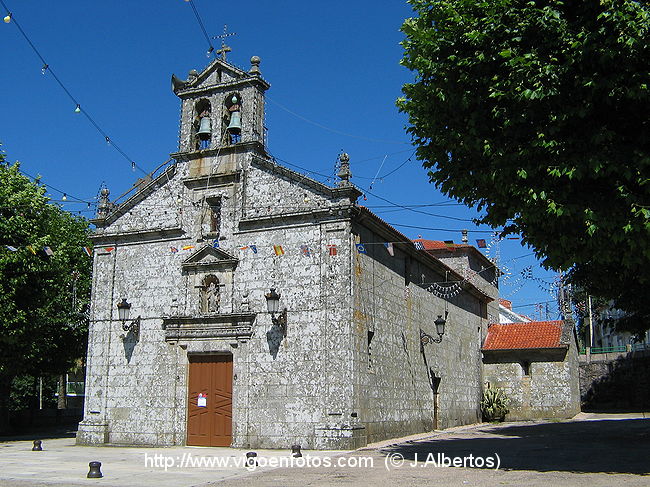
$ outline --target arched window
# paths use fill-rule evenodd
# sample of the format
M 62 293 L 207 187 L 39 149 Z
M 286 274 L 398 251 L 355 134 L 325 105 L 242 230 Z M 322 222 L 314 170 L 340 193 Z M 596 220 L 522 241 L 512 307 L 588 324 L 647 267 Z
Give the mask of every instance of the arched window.
M 212 135 L 211 104 L 207 99 L 200 99 L 195 106 L 195 119 L 194 123 L 195 133 L 195 149 L 200 150 L 210 148 Z
M 226 120 L 223 120 L 227 123 L 226 127 L 226 142 L 230 144 L 234 144 L 241 141 L 242 122 L 241 117 L 241 106 L 242 102 L 240 93 L 234 92 L 227 95 L 224 102 L 227 110 Z
M 200 311 L 203 313 L 215 313 L 219 312 L 220 300 L 220 290 L 219 281 L 215 275 L 208 275 L 202 280 L 201 290 Z

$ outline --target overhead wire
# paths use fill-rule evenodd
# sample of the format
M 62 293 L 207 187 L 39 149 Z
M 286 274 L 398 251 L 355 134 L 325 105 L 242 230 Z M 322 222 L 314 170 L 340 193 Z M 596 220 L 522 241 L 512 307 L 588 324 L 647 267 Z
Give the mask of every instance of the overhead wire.
M 119 153 L 124 158 L 130 163 L 132 168 L 137 168 L 146 175 L 146 171 L 138 166 L 132 158 L 127 155 L 123 149 L 116 144 L 94 119 L 81 105 L 57 75 L 52 67 L 46 61 L 44 57 L 34 43 L 27 34 L 13 14 L 9 9 L 4 0 L 0 0 L 0 4 L 5 10 L 13 23 L 34 52 L 43 64 L 42 67 L 43 74 L 49 73 L 65 93 L 76 106 L 75 111 L 83 114 L 99 133 L 103 136 L 105 141 Z
M 208 57 L 212 54 L 214 54 L 215 50 L 200 15 L 195 5 L 193 0 L 186 0 L 186 2 L 190 4 L 195 16 L 197 21 L 206 40 L 209 46 Z

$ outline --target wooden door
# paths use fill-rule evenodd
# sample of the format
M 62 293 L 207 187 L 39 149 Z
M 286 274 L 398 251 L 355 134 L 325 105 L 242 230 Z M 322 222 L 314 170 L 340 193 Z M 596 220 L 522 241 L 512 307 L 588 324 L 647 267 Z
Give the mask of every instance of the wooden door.
M 190 355 L 189 362 L 188 411 L 187 444 L 195 446 L 230 446 L 232 441 L 232 372 L 233 368 L 232 355 Z

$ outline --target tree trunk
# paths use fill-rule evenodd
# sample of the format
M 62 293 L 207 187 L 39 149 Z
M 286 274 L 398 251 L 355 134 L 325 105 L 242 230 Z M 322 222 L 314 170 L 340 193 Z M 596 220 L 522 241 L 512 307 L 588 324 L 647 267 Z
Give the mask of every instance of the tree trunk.
M 10 397 L 12 378 L 8 377 L 0 376 L 0 434 L 6 434 L 10 433 L 9 408 Z
M 67 375 L 63 374 L 58 376 L 58 388 L 57 409 L 67 409 L 66 383 L 66 376 Z

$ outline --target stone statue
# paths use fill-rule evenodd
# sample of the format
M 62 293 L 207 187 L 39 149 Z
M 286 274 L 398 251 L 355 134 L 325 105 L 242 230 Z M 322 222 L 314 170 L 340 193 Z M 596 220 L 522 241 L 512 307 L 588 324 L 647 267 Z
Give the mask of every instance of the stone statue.
M 220 299 L 220 293 L 218 281 L 212 276 L 209 278 L 205 279 L 202 287 L 200 308 L 202 313 L 216 313 L 219 311 Z
M 206 311 L 210 313 L 218 312 L 219 308 L 219 304 L 220 298 L 218 285 L 214 282 L 211 282 L 208 286 L 206 290 Z

